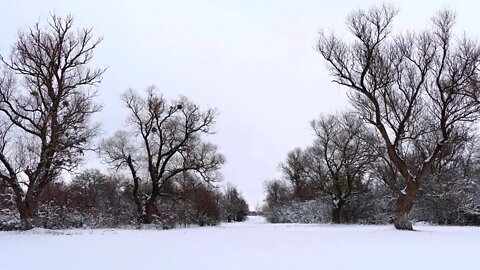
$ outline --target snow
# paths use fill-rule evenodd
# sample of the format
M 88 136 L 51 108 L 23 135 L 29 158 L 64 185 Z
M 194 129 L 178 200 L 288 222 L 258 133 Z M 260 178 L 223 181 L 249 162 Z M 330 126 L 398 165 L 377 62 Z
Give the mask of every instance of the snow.
M 478 251 L 480 247 L 480 227 L 450 227 L 417 225 L 414 232 L 397 231 L 391 226 L 336 225 L 267 224 L 261 217 L 250 217 L 246 223 L 223 224 L 217 227 L 203 227 L 166 230 L 121 230 L 117 229 L 81 230 L 64 230 L 54 231 L 42 229 L 36 229 L 26 232 L 0 232 L 0 269 L 69 269 L 73 270 L 98 269 L 290 269 L 403 269 L 476 269 L 478 264 Z
M 334 198 L 333 201 L 334 208 L 337 208 L 340 200 L 336 198 Z
M 5 178 L 9 178 L 10 176 L 5 170 L 1 169 L 0 170 L 0 177 Z

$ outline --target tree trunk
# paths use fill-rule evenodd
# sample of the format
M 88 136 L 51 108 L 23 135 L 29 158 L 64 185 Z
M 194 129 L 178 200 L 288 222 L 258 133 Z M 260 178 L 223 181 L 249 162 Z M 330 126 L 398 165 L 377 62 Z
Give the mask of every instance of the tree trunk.
M 157 214 L 158 208 L 155 202 L 155 201 L 150 199 L 150 200 L 147 201 L 145 209 L 145 213 L 140 217 L 140 222 L 142 222 L 144 224 L 149 224 L 153 223 L 154 219 L 154 214 Z
M 413 230 L 413 226 L 409 218 L 409 215 L 413 207 L 416 196 L 418 189 L 407 189 L 406 194 L 402 194 L 397 198 L 395 210 L 395 218 L 394 225 L 396 229 L 401 230 Z
M 37 205 L 36 201 L 36 197 L 30 192 L 25 193 L 20 185 L 16 175 L 13 171 L 13 169 L 9 169 L 10 173 L 10 177 L 2 177 L 7 183 L 9 187 L 13 190 L 15 197 L 15 203 L 18 211 L 20 215 L 21 223 L 21 230 L 28 230 L 33 228 L 33 219 L 36 213 L 36 209 Z M 0 152 L 0 156 L 2 156 L 2 161 L 4 165 L 9 163 L 5 163 L 5 158 Z
M 142 203 L 140 199 L 139 188 L 140 179 L 137 175 L 137 172 L 134 165 L 131 155 L 128 155 L 127 160 L 127 164 L 131 172 L 134 184 L 133 191 L 133 198 L 136 205 L 138 214 L 141 216 L 144 214 L 144 211 Z
M 17 202 L 17 206 L 20 216 L 22 228 L 22 230 L 29 230 L 33 228 L 33 219 L 35 211 L 34 210 L 30 204 L 25 201 L 22 200 Z
M 334 202 L 332 210 L 332 223 L 337 224 L 343 223 L 342 222 L 342 209 L 343 205 L 347 202 L 343 199 L 339 199 L 338 201 Z
M 332 209 L 332 223 L 336 224 L 340 224 L 341 222 L 341 206 L 334 206 Z

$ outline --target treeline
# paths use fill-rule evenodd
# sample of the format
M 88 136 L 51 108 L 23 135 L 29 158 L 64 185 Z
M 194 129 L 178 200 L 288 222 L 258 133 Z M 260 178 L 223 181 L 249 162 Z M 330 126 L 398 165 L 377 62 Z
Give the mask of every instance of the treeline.
M 108 227 L 135 224 L 156 224 L 167 229 L 177 225 L 213 225 L 223 220 L 232 221 L 243 221 L 249 208 L 236 188 L 230 187 L 223 193 L 214 188 L 221 179 L 219 171 L 226 159 L 217 150 L 217 146 L 207 141 L 208 135 L 212 134 L 217 112 L 213 109 L 203 110 L 196 104 L 184 97 L 174 100 L 166 100 L 155 87 L 149 87 L 143 95 L 132 89 L 125 92 L 122 97 L 123 104 L 129 112 L 127 127 L 97 145 L 93 143 L 99 132 L 99 124 L 92 122 L 92 116 L 102 108 L 95 100 L 97 88 L 106 69 L 90 67 L 93 53 L 103 38 L 93 38 L 92 28 L 73 29 L 73 16 L 63 18 L 52 14 L 45 26 L 40 23 L 20 32 L 9 57 L 1 55 L 0 82 L 0 229 L 30 229 L 36 226 L 48 228 L 83 227 Z M 120 175 L 105 175 L 95 170 L 85 171 L 74 177 L 71 183 L 62 182 L 62 172 L 75 172 L 83 160 L 85 151 L 96 150 L 107 165 Z
M 118 174 L 105 174 L 96 169 L 90 169 L 79 173 L 69 182 L 58 180 L 50 182 L 45 188 L 39 198 L 37 213 L 32 221 L 34 226 L 51 229 L 74 228 L 97 228 L 136 227 L 140 225 L 132 194 L 133 187 L 130 180 L 127 176 Z M 200 226 L 215 225 L 221 222 L 242 221 L 246 218 L 248 211 L 248 206 L 235 187 L 229 186 L 223 191 L 189 175 L 185 175 L 176 179 L 176 183 L 163 191 L 162 198 L 157 200 L 152 227 L 167 229 L 179 226 L 199 225 Z M 20 229 L 21 222 L 15 204 L 14 195 L 5 183 L 0 183 L 0 230 L 7 230 Z M 149 188 L 146 184 L 142 184 L 139 192 L 147 195 Z
M 398 195 L 390 185 L 394 185 L 390 172 L 391 168 L 382 157 L 381 143 L 372 129 L 352 112 L 321 116 L 311 124 L 315 135 L 313 143 L 304 149 L 297 148 L 289 152 L 286 159 L 281 165 L 282 178 L 265 182 L 266 202 L 263 211 L 268 221 L 276 223 L 323 223 L 327 222 L 338 223 L 384 224 L 394 222 L 393 210 Z M 442 154 L 442 158 L 437 160 L 418 195 L 415 206 L 410 215 L 414 221 L 438 224 L 463 225 L 480 225 L 480 138 L 475 132 L 466 137 L 452 142 Z M 410 162 L 420 162 L 412 154 Z

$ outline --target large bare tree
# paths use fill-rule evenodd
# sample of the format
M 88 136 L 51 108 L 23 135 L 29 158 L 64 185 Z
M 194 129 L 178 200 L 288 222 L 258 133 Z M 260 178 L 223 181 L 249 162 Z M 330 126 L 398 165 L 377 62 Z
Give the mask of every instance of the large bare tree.
M 32 227 L 32 219 L 36 212 L 38 197 L 46 185 L 61 174 L 62 170 L 74 169 L 82 159 L 84 150 L 90 148 L 89 143 L 97 133 L 98 126 L 91 124 L 90 117 L 102 108 L 92 100 L 96 94 L 94 86 L 100 83 L 104 69 L 92 69 L 87 67 L 93 56 L 93 52 L 102 40 L 93 38 L 91 29 L 74 30 L 73 26 L 74 18 L 70 16 L 63 18 L 52 14 L 45 27 L 38 23 L 24 31 L 20 32 L 9 58 L 0 56 L 3 64 L 0 79 L 0 163 L 1 171 L 0 176 L 13 190 L 24 230 Z
M 147 89 L 145 97 L 132 90 L 126 92 L 123 96 L 123 101 L 130 113 L 128 121 L 130 127 L 130 131 L 119 131 L 112 137 L 104 142 L 101 148 L 101 155 L 107 163 L 117 168 L 125 168 L 130 172 L 133 184 L 133 195 L 139 215 L 139 220 L 144 223 L 152 223 L 157 212 L 157 201 L 161 195 L 168 195 L 162 190 L 171 185 L 178 175 L 187 172 L 197 175 L 206 182 L 212 182 L 219 179 L 218 171 L 224 162 L 224 157 L 217 152 L 217 147 L 213 144 L 204 142 L 202 136 L 213 133 L 213 126 L 216 114 L 215 110 L 211 109 L 203 111 L 195 104 L 183 97 L 176 101 L 170 102 L 161 95 L 157 94 L 157 89 L 153 87 Z M 146 194 L 142 193 L 141 187 L 142 183 L 151 185 Z
M 350 89 L 349 96 L 354 107 L 364 120 L 372 125 L 383 142 L 384 156 L 390 169 L 389 185 L 398 195 L 395 210 L 395 228 L 413 230 L 408 216 L 413 207 L 416 196 L 435 163 L 444 156 L 450 145 L 470 131 L 471 124 L 478 120 L 480 109 L 479 97 L 480 93 L 479 74 L 480 50 L 476 42 L 464 36 L 457 38 L 453 35 L 455 16 L 451 11 L 441 10 L 432 20 L 433 24 L 429 29 L 419 32 L 408 32 L 396 35 L 391 34 L 393 20 L 397 13 L 396 8 L 386 5 L 355 11 L 347 18 L 347 25 L 354 38 L 351 42 L 342 41 L 338 36 L 321 33 L 317 48 L 327 63 L 335 82 Z

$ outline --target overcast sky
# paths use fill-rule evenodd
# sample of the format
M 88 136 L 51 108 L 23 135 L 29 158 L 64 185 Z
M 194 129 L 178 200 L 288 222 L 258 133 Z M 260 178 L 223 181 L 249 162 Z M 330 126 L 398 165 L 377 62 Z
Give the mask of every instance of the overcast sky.
M 348 105 L 345 89 L 332 83 L 325 66 L 315 48 L 319 30 L 323 29 L 347 36 L 344 21 L 349 12 L 358 8 L 364 8 L 383 1 L 330 0 L 326 1 L 181 1 L 177 0 L 165 1 L 45 1 L 2 0 L 0 22 L 0 53 L 7 56 L 19 29 L 32 25 L 40 19 L 44 20 L 51 11 L 59 15 L 72 14 L 76 20 L 75 27 L 93 27 L 95 36 L 103 36 L 104 40 L 96 52 L 93 65 L 108 68 L 99 90 L 99 98 L 105 107 L 96 120 L 102 122 L 105 137 L 124 127 L 126 112 L 120 101 L 120 94 L 128 88 L 142 89 L 155 84 L 169 99 L 184 95 L 205 108 L 214 107 L 220 111 L 216 127 L 217 134 L 211 138 L 219 147 L 228 160 L 222 171 L 226 182 L 236 185 L 247 199 L 252 209 L 264 199 L 263 181 L 279 176 L 278 164 L 283 161 L 288 151 L 296 147 L 304 147 L 312 142 L 312 133 L 309 122 L 323 113 L 329 113 L 344 109 Z M 457 29 L 478 38 L 480 32 L 477 1 L 395 1 L 400 11 L 394 26 L 404 29 L 421 29 L 427 27 L 430 18 L 438 10 L 445 7 L 457 10 Z M 95 155 L 89 155 L 88 167 L 100 166 Z

